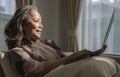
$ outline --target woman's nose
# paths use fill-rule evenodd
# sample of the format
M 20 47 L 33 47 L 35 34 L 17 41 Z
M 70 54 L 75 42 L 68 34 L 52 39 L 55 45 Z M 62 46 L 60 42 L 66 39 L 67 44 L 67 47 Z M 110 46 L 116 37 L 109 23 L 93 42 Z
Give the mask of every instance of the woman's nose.
M 42 29 L 43 27 L 42 23 L 40 23 L 39 28 Z

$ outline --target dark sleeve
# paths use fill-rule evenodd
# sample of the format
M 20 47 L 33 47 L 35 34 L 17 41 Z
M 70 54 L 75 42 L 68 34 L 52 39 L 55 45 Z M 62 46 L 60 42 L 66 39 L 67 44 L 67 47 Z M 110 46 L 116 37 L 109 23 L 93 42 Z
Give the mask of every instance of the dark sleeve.
M 48 40 L 41 40 L 41 42 L 45 44 L 50 46 L 56 50 L 60 57 L 65 57 L 65 54 L 63 53 L 64 51 L 54 42 L 56 41 Z

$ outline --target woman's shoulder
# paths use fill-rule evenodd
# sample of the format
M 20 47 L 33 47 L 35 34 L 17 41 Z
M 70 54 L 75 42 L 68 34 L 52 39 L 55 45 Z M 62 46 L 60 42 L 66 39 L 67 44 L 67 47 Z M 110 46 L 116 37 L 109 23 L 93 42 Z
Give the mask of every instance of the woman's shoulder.
M 41 42 L 55 49 L 60 56 L 62 57 L 66 56 L 63 54 L 63 50 L 59 47 L 61 46 L 57 45 L 58 44 L 54 41 L 52 40 L 48 40 L 44 39 L 46 40 L 41 40 Z
M 44 40 L 40 40 L 40 42 L 45 43 L 50 43 L 55 42 L 53 40 L 45 39 Z
M 12 48 L 11 51 L 17 52 L 18 51 L 23 51 L 23 49 L 19 47 L 14 47 L 16 48 Z
M 23 59 L 28 58 L 31 56 L 21 48 L 19 47 L 14 47 L 16 48 L 11 48 L 13 49 L 9 50 L 10 53 L 14 53 L 22 57 Z
M 51 46 L 51 47 L 57 49 L 55 48 L 56 46 L 59 47 L 57 46 L 55 41 L 51 40 L 43 39 L 45 40 L 41 40 L 39 41 L 46 45 Z
M 57 50 L 61 50 L 61 48 L 59 47 L 55 41 L 51 40 L 50 40 L 44 39 L 46 40 L 40 40 L 41 42 Z

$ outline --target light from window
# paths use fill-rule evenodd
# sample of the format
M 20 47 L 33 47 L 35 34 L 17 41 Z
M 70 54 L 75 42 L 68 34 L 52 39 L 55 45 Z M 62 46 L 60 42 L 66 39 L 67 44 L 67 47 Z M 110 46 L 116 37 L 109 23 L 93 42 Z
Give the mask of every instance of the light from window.
M 0 0 L 0 13 L 6 14 L 9 15 L 13 15 L 13 13 L 14 13 L 16 8 L 14 7 L 16 7 L 15 4 L 15 0 Z
M 108 0 L 111 2 L 109 3 L 114 3 L 116 1 L 112 0 Z
M 84 48 L 91 50 L 96 50 L 100 48 L 103 42 L 104 37 L 107 29 L 110 22 L 110 19 L 113 11 L 113 7 L 115 9 L 115 13 L 114 18 L 112 29 L 111 29 L 109 37 L 107 41 L 107 47 L 108 45 L 106 52 L 104 53 L 120 54 L 120 35 L 119 37 L 120 31 L 120 14 L 119 16 L 120 10 L 120 5 L 115 5 L 118 4 L 119 0 L 86 0 L 86 2 L 84 8 L 85 10 L 82 11 L 81 15 L 80 19 L 81 17 L 80 23 L 78 29 L 78 36 L 79 48 L 82 49 L 86 49 Z
M 97 2 L 101 0 L 99 0 L 92 0 L 92 2 Z
M 4 9 L 5 5 L 5 0 L 0 0 L 0 11 L 5 11 L 5 7 Z

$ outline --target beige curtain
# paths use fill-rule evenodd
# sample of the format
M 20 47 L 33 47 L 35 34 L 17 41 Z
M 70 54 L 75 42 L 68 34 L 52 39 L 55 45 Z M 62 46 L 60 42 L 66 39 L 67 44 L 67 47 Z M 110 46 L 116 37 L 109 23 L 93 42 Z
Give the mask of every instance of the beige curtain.
M 78 19 L 80 14 L 83 2 L 83 0 L 65 0 L 66 15 L 67 19 L 67 32 L 66 36 L 67 34 L 66 43 L 66 50 L 69 51 L 75 52 L 78 51 L 78 47 L 76 33 L 76 29 L 78 24 L 78 20 L 80 19 Z
M 16 0 L 16 9 L 17 9 L 26 5 L 33 5 L 35 2 L 35 0 Z

